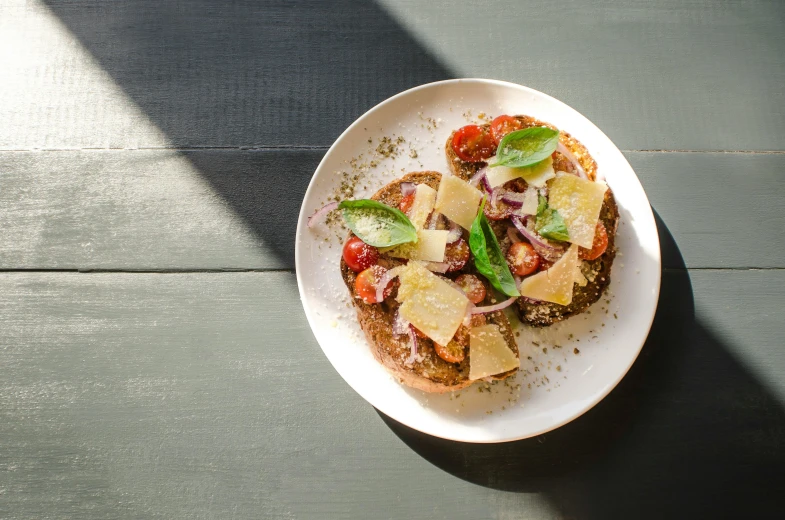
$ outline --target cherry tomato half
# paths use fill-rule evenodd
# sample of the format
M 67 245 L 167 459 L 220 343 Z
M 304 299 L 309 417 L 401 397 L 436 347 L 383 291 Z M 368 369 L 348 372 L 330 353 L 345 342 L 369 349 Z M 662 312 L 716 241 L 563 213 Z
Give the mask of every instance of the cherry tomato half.
M 490 134 L 477 125 L 468 125 L 459 129 L 454 133 L 451 145 L 453 150 L 460 159 L 467 162 L 479 162 L 484 161 L 491 157 L 495 152 L 496 147 Z
M 602 222 L 598 222 L 596 228 L 593 243 L 591 249 L 580 247 L 579 250 L 579 258 L 587 260 L 594 260 L 598 258 L 606 251 L 608 244 L 608 236 L 605 227 Z
M 507 261 L 513 273 L 519 276 L 526 276 L 537 270 L 540 263 L 540 257 L 529 243 L 523 242 L 513 243 L 506 255 Z
M 521 122 L 517 119 L 508 115 L 502 115 L 497 117 L 491 122 L 490 129 L 491 135 L 497 146 L 506 135 L 514 131 L 522 128 Z
M 413 194 L 408 195 L 403 198 L 399 204 L 399 208 L 401 212 L 408 214 L 408 212 L 411 208 L 414 202 L 415 194 L 411 193 Z
M 447 272 L 454 272 L 464 268 L 470 257 L 470 248 L 466 241 L 462 237 L 456 241 L 446 246 L 444 260 L 448 265 Z
M 474 304 L 478 304 L 484 300 L 486 296 L 486 289 L 484 285 L 477 276 L 469 274 L 462 274 L 455 281 L 466 294 L 469 300 Z
M 343 245 L 343 257 L 346 263 L 353 271 L 358 272 L 362 271 L 377 263 L 379 256 L 378 249 L 365 243 L 357 236 L 353 236 Z
M 463 347 L 452 339 L 446 346 L 444 346 L 434 342 L 434 349 L 436 353 L 440 358 L 449 363 L 459 363 L 463 361 L 466 355 Z
M 386 273 L 387 269 L 378 265 L 374 265 L 358 274 L 355 281 L 355 288 L 356 292 L 364 302 L 370 304 L 379 303 L 376 297 L 376 290 L 378 283 L 382 276 Z M 382 296 L 386 299 L 392 291 L 394 282 L 390 281 L 384 291 Z

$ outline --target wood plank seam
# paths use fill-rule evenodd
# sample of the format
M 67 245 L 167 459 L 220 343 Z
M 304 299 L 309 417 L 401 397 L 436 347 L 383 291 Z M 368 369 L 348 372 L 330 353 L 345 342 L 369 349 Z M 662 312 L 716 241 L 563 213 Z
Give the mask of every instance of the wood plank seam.
M 45 148 L 36 147 L 30 148 L 0 148 L 0 152 L 20 153 L 31 152 L 79 152 L 102 151 L 176 151 L 180 152 L 201 151 L 279 151 L 304 150 L 326 151 L 331 147 L 322 145 L 227 145 L 225 146 L 158 146 L 136 147 L 91 147 Z M 716 154 L 741 155 L 784 155 L 785 151 L 771 150 L 746 150 L 712 149 L 701 150 L 687 149 L 619 149 L 623 153 L 665 153 Z
M 31 274 L 38 273 L 63 273 L 96 274 L 110 273 L 119 274 L 219 274 L 246 273 L 296 273 L 296 268 L 224 268 L 218 269 L 214 268 L 196 269 L 192 268 L 136 269 L 88 268 L 54 268 L 50 269 L 32 268 L 0 268 L 0 274 L 11 273 Z M 785 267 L 695 267 L 683 268 L 665 267 L 661 271 L 671 273 L 695 271 L 707 272 L 738 271 L 785 271 Z

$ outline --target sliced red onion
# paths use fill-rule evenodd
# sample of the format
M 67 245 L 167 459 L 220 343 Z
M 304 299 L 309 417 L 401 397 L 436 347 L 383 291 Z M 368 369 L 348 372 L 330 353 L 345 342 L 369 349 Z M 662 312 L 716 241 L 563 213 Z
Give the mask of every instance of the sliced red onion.
M 515 283 L 516 287 L 520 292 L 520 286 L 522 282 L 522 278 L 520 276 L 515 275 L 513 276 Z
M 572 163 L 576 170 L 578 176 L 584 179 L 588 179 L 587 175 L 582 167 L 580 163 L 577 159 L 567 147 L 560 141 L 557 146 L 556 151 L 563 155 Z
M 317 210 L 308 220 L 307 224 L 309 228 L 313 228 L 317 224 L 331 211 L 337 208 L 340 202 L 332 202 Z
M 418 342 L 417 337 L 414 326 L 410 324 L 408 328 L 408 333 L 410 340 L 410 346 L 411 350 L 409 358 L 407 359 L 405 363 L 411 365 L 416 361 L 418 349 Z
M 447 244 L 451 244 L 459 240 L 462 236 L 462 229 L 457 223 L 450 221 L 450 227 L 449 232 L 447 238 Z
M 507 190 L 499 185 L 498 187 L 492 190 L 490 199 L 489 203 L 492 208 L 496 208 L 499 200 Z
M 392 330 L 393 334 L 398 335 L 407 334 L 408 332 L 409 323 L 401 316 L 399 310 L 396 310 L 392 324 Z
M 447 272 L 450 266 L 448 262 L 425 262 L 425 266 L 429 271 L 443 274 Z
M 519 193 L 511 191 L 507 191 L 502 194 L 502 200 L 509 205 L 513 207 L 518 208 L 522 207 L 524 201 L 525 193 Z
M 477 186 L 484 177 L 487 172 L 487 166 L 486 166 L 477 171 L 469 180 L 469 184 L 473 186 Z
M 381 303 L 384 299 L 384 295 L 385 289 L 390 282 L 399 275 L 402 266 L 398 266 L 385 272 L 380 279 L 376 287 L 376 299 L 377 303 Z
M 547 250 L 552 251 L 561 250 L 562 248 L 554 246 L 546 242 L 528 229 L 520 217 L 513 215 L 511 219 L 517 230 L 536 247 L 540 247 Z
M 401 195 L 404 197 L 416 193 L 416 187 L 415 183 L 411 182 L 400 182 Z
M 483 175 L 481 179 L 482 185 L 483 187 L 486 192 L 491 192 L 493 189 L 490 184 L 488 180 L 487 175 Z
M 512 243 L 518 243 L 522 241 L 518 236 L 516 229 L 517 228 L 515 228 L 511 226 L 507 228 L 507 235 L 509 239 L 510 239 Z
M 499 311 L 513 304 L 518 297 L 510 297 L 510 298 L 500 303 L 494 305 L 481 307 L 475 307 L 472 311 L 473 314 L 482 314 Z

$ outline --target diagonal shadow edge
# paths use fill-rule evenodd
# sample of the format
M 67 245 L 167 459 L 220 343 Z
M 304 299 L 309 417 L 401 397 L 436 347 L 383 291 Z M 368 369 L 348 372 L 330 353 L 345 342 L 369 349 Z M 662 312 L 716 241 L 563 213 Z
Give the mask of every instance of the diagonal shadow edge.
M 632 517 L 641 518 L 681 517 L 689 513 L 720 517 L 748 514 L 753 510 L 765 516 L 780 510 L 776 490 L 780 483 L 779 470 L 785 462 L 785 413 L 771 394 L 728 354 L 728 348 L 695 318 L 692 288 L 687 269 L 664 270 L 657 315 L 641 355 L 619 385 L 598 405 L 567 425 L 535 438 L 500 444 L 468 444 L 431 437 L 399 423 L 376 410 L 387 426 L 410 448 L 432 464 L 462 479 L 487 488 L 516 492 L 544 492 L 565 515 L 586 518 Z M 663 221 L 655 211 L 663 256 L 684 266 L 680 251 Z M 718 489 L 734 489 L 734 494 L 719 494 Z M 726 403 L 745 403 L 729 409 Z
M 384 417 L 389 427 L 423 457 L 462 479 L 496 489 L 545 492 L 567 514 L 598 518 L 641 511 L 617 510 L 635 503 L 650 505 L 643 516 L 713 512 L 719 516 L 751 508 L 765 514 L 775 511 L 776 466 L 783 467 L 783 412 L 754 379 L 728 357 L 722 344 L 695 319 L 691 285 L 682 260 L 680 269 L 664 275 L 660 307 L 646 347 L 626 378 L 600 405 L 573 423 L 534 440 L 479 447 L 472 445 L 451 446 L 419 435 Z M 223 52 L 198 56 L 207 46 L 191 45 L 200 32 L 199 2 L 179 13 L 164 5 L 141 13 L 88 2 L 75 6 L 49 0 L 47 4 L 111 76 L 164 133 L 171 136 L 199 134 L 225 144 L 237 142 L 238 136 L 253 135 L 260 144 L 327 143 L 367 107 L 410 86 L 451 77 L 449 72 L 414 43 L 400 26 L 371 4 L 344 2 L 345 9 L 325 10 L 322 25 L 283 38 L 281 31 L 293 29 L 287 23 L 265 26 L 273 38 L 260 37 L 251 12 L 220 21 L 232 27 L 220 49 L 229 49 L 234 55 Z M 259 198 L 277 200 L 276 214 L 295 215 L 309 177 L 322 152 L 315 149 L 308 161 L 300 151 L 269 162 L 270 154 L 252 154 L 239 166 L 237 157 L 220 160 L 186 155 L 195 167 L 284 262 L 291 260 L 293 231 L 270 232 L 271 213 L 259 210 Z M 363 53 L 360 61 L 372 65 L 361 72 L 328 59 L 352 51 Z M 376 55 L 391 44 L 402 45 L 401 60 L 382 64 Z M 278 44 L 281 61 L 263 62 L 259 44 Z M 379 22 L 351 41 L 354 20 Z M 200 134 L 200 122 L 220 120 L 215 135 Z M 285 70 L 292 61 L 298 70 L 314 69 L 306 81 Z M 194 110 L 180 102 L 177 96 L 209 102 Z M 162 40 L 168 56 L 148 46 L 150 39 Z M 709 364 L 699 375 L 688 370 L 691 362 Z M 291 186 L 291 198 L 281 198 L 276 186 Z M 624 492 L 639 500 L 613 501 L 613 496 Z M 166 76 L 170 63 L 183 63 L 172 76 Z M 242 173 L 240 181 L 225 173 L 239 167 Z M 716 490 L 728 488 L 736 493 L 717 496 Z M 722 403 L 746 403 L 726 411 Z M 278 22 L 294 12 L 278 12 Z M 244 97 L 227 101 L 221 93 Z M 725 388 L 718 389 L 714 377 L 723 380 Z M 354 18 L 337 20 L 346 11 Z M 318 129 L 307 119 L 319 119 Z M 676 432 L 662 430 L 675 424 Z M 316 41 L 328 43 L 317 50 Z M 662 244 L 664 224 L 659 221 Z M 663 245 L 663 259 L 669 254 Z

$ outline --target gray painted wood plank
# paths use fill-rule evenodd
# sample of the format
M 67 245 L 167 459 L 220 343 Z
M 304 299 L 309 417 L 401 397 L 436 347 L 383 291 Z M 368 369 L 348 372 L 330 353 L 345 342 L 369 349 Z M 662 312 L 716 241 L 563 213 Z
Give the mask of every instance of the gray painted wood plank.
M 250 268 L 267 269 L 292 268 L 294 255 L 293 240 L 299 206 L 311 175 L 323 151 L 259 152 L 232 153 L 224 151 L 182 153 L 171 151 L 141 151 L 40 152 L 0 154 L 0 176 L 4 188 L 0 192 L 0 264 L 3 268 L 156 269 Z
M 785 176 L 781 172 L 780 162 L 784 156 L 775 154 L 681 153 L 626 153 L 627 157 L 643 185 L 652 206 L 673 236 L 687 267 L 727 267 L 764 268 L 785 266 L 781 258 L 785 257 L 785 241 L 782 237 L 785 229 L 785 213 L 781 202 L 785 196 Z M 678 253 L 669 247 L 661 225 L 660 233 L 664 267 L 680 267 Z
M 555 96 L 589 117 L 622 149 L 710 150 L 783 150 L 785 123 L 782 110 L 771 105 L 785 102 L 785 36 L 780 29 L 785 17 L 785 4 L 778 0 L 737 2 L 730 0 L 615 0 L 554 2 L 550 0 L 517 1 L 505 0 L 489 5 L 480 1 L 457 9 L 451 0 L 379 0 L 401 25 L 457 77 L 491 77 L 520 83 Z
M 785 271 L 666 271 L 657 319 L 641 358 L 616 390 L 597 407 L 573 423 L 536 439 L 494 446 L 475 446 L 428 438 L 379 416 L 346 386 L 321 353 L 303 317 L 292 273 L 117 274 L 113 273 L 0 273 L 0 310 L 4 328 L 0 340 L 0 515 L 4 518 L 59 517 L 100 518 L 453 518 L 658 518 L 750 515 L 770 518 L 783 507 L 778 483 L 785 457 L 785 418 L 782 389 L 785 361 L 775 350 L 785 339 L 777 309 L 784 295 Z M 757 371 L 755 361 L 762 351 L 768 352 L 768 374 Z M 727 312 L 730 295 L 738 312 Z
M 306 186 L 324 151 L 316 150 L 241 151 L 137 151 L 0 152 L 0 223 L 0 268 L 65 269 L 218 269 L 223 268 L 274 269 L 293 268 L 295 223 Z M 628 158 L 639 175 L 653 205 L 662 220 L 663 264 L 668 267 L 785 267 L 785 247 L 781 238 L 784 226 L 780 202 L 785 195 L 785 177 L 778 174 L 782 155 L 766 154 L 627 153 Z M 667 235 L 670 228 L 676 244 Z
M 44 5 L 16 0 L 2 6 L 4 42 L 16 52 L 5 54 L 1 66 L 10 81 L 0 82 L 0 147 L 8 149 L 161 146 L 329 145 L 358 115 L 390 95 L 419 84 L 452 77 L 491 77 L 522 83 L 558 97 L 594 120 L 622 149 L 782 150 L 785 132 L 785 38 L 781 30 L 785 9 L 778 0 L 757 0 L 748 2 L 612 0 L 560 3 L 532 0 L 523 8 L 511 0 L 499 1 L 490 9 L 483 2 L 456 9 L 451 1 L 360 2 L 225 2 L 205 0 L 176 4 L 151 0 L 142 2 L 44 1 Z

